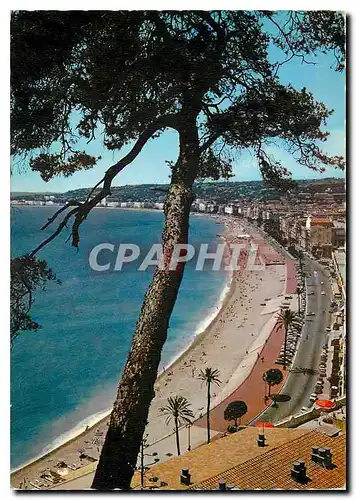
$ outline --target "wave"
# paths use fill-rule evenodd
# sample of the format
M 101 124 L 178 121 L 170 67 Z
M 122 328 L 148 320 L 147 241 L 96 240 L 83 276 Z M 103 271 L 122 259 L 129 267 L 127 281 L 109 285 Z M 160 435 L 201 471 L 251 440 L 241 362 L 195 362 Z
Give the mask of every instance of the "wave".
M 52 441 L 51 443 L 47 445 L 39 452 L 37 456 L 33 457 L 26 462 L 20 465 L 13 469 L 11 469 L 11 473 L 15 472 L 36 461 L 42 458 L 56 449 L 60 447 L 77 437 L 81 434 L 86 430 L 88 426 L 92 427 L 104 418 L 108 416 L 111 412 L 111 408 L 107 408 L 91 415 L 82 420 L 71 429 L 65 432 Z
M 230 290 L 232 283 L 233 273 L 229 272 L 219 297 L 216 303 L 211 309 L 211 313 L 205 318 L 198 323 L 194 333 L 191 337 L 189 343 L 166 364 L 164 369 L 162 368 L 159 373 L 158 377 L 170 368 L 182 357 L 187 353 L 200 335 L 203 334 L 219 314 L 224 304 Z
M 81 420 L 73 427 L 69 430 L 62 433 L 49 444 L 44 447 L 37 455 L 31 458 L 24 463 L 12 469 L 11 474 L 40 459 L 77 437 L 85 431 L 87 426 L 92 427 L 110 414 L 112 406 L 110 408 L 102 409 Z M 193 334 L 184 348 L 170 359 L 168 363 L 165 363 L 165 368 L 159 371 L 158 377 L 165 371 L 171 367 L 176 361 L 187 353 L 200 335 L 204 333 L 220 312 L 229 293 L 232 283 L 233 273 L 230 271 L 227 275 L 219 296 L 216 302 L 211 308 L 210 313 L 198 323 Z M 220 239 L 225 240 L 224 235 L 218 235 Z

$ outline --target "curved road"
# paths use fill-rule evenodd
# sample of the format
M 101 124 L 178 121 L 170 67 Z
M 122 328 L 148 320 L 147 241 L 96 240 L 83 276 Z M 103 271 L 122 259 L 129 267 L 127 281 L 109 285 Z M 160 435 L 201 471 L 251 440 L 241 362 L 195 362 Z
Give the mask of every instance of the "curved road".
M 306 281 L 307 289 L 306 314 L 314 312 L 316 316 L 306 316 L 303 330 L 300 339 L 300 343 L 294 360 L 293 367 L 310 368 L 318 372 L 320 356 L 323 344 L 327 342 L 326 326 L 330 326 L 331 316 L 329 312 L 331 297 L 331 290 L 328 271 L 315 261 L 305 257 L 304 262 L 307 276 Z M 266 412 L 272 422 L 276 422 L 298 412 L 304 406 L 313 406 L 309 399 L 310 394 L 314 392 L 315 385 L 318 375 L 307 375 L 291 372 L 280 394 L 284 394 L 291 397 L 290 401 L 278 403 L 279 407 L 275 408 L 270 407 Z M 317 275 L 315 280 L 311 279 L 311 275 L 313 271 L 317 271 Z M 315 295 L 307 295 L 313 291 Z M 325 290 L 325 295 L 320 294 Z

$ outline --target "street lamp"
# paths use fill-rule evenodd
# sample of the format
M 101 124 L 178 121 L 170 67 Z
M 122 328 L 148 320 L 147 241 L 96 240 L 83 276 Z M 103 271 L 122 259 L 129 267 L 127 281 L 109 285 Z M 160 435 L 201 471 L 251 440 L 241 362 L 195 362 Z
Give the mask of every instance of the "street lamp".
M 147 434 L 142 440 L 140 444 L 140 466 L 132 467 L 132 465 L 130 464 L 134 471 L 140 471 L 140 482 L 141 490 L 145 489 L 144 488 L 144 477 L 145 473 L 149 468 L 150 465 L 153 465 L 157 463 L 160 459 L 158 458 L 154 458 L 154 461 L 145 465 L 144 462 L 144 458 L 147 457 L 157 457 L 158 453 L 157 452 L 153 452 L 152 454 L 143 452 L 149 445 L 147 443 Z
M 187 426 L 188 430 L 188 451 L 191 451 L 191 422 L 188 422 Z

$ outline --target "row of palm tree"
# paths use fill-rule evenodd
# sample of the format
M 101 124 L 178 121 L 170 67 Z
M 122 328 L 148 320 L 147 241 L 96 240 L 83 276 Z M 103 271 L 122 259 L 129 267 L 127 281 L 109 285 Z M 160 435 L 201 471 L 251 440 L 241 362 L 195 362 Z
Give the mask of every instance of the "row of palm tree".
M 276 324 L 277 330 L 284 328 L 284 344 L 283 365 L 283 369 L 286 370 L 287 340 L 288 333 L 290 328 L 299 324 L 300 318 L 297 313 L 288 309 L 286 309 L 279 312 Z
M 194 415 L 189 402 L 185 397 L 178 395 L 168 398 L 167 405 L 160 407 L 160 411 L 162 415 L 166 416 L 166 424 L 169 425 L 173 421 L 176 438 L 177 454 L 180 455 L 181 451 L 179 435 L 179 428 L 183 425 L 191 425 Z M 198 378 L 207 385 L 207 411 L 206 415 L 207 423 L 207 443 L 210 443 L 211 438 L 210 425 L 211 388 L 212 384 L 220 385 L 221 382 L 219 378 L 220 374 L 219 370 L 211 368 L 207 368 L 200 371 Z M 228 421 L 234 421 L 234 427 L 233 431 L 237 430 L 241 422 L 241 417 L 247 413 L 248 408 L 244 401 L 233 401 L 228 404 L 224 411 L 224 419 Z M 280 384 L 283 379 L 283 375 L 280 369 L 269 369 L 263 375 L 263 381 L 269 385 L 268 398 L 271 394 L 271 387 Z
M 191 409 L 191 405 L 185 397 L 176 395 L 175 397 L 168 397 L 167 404 L 159 409 L 162 415 L 166 415 L 166 424 L 169 425 L 173 420 L 176 437 L 177 454 L 180 455 L 179 427 L 185 424 L 190 425 L 194 416 L 194 415 Z M 202 382 L 206 384 L 207 390 L 207 411 L 206 415 L 207 421 L 207 442 L 210 443 L 211 436 L 210 433 L 210 417 L 211 395 L 211 388 L 212 384 L 220 385 L 221 383 L 219 378 L 220 374 L 219 370 L 211 368 L 207 368 L 204 370 L 200 370 L 198 377 Z

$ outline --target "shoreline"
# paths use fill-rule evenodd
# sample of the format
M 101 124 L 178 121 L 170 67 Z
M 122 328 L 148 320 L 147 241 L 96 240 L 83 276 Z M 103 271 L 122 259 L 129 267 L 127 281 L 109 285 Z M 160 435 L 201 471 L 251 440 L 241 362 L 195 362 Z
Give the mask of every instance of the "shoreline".
M 237 288 L 242 286 L 235 272 L 230 272 L 227 277 L 218 300 L 218 307 L 212 316 L 208 324 L 201 330 L 198 328 L 187 347 L 176 356 L 172 360 L 166 368 L 159 373 L 155 385 L 155 390 L 163 382 L 181 365 L 181 371 L 191 355 L 202 346 L 214 329 L 218 328 L 222 317 L 230 312 L 226 310 L 231 308 L 231 303 L 234 296 L 237 292 Z M 89 429 L 78 433 L 70 439 L 31 460 L 11 471 L 12 480 L 17 478 L 12 476 L 25 475 L 27 469 L 34 468 L 37 464 L 41 463 L 43 468 L 42 462 L 72 443 L 92 434 L 99 428 L 107 423 L 111 411 L 111 407 L 107 412 L 91 425 Z M 243 227 L 244 224 L 239 221 L 235 221 L 227 217 L 215 215 L 214 218 L 218 224 L 223 224 L 226 230 L 219 236 L 226 241 L 236 239 L 236 234 L 233 228 L 234 224 Z M 241 364 L 239 361 L 237 367 L 233 367 L 232 372 L 234 374 Z M 165 438 L 162 434 L 162 425 L 160 425 L 160 439 Z M 251 345 L 257 343 L 259 334 L 254 339 Z M 223 383 L 220 392 L 224 389 L 227 383 Z M 216 404 L 213 397 L 212 402 L 212 408 Z M 263 293 L 268 296 L 268 291 Z M 150 412 L 153 409 L 151 404 Z M 157 397 L 157 390 L 156 395 L 155 400 Z
M 84 419 L 80 421 L 71 429 L 62 434 L 64 440 L 59 444 L 54 445 L 49 444 L 37 455 L 20 465 L 9 471 L 11 475 L 15 474 L 29 467 L 46 458 L 56 451 L 58 451 L 68 444 L 79 438 L 105 421 L 110 416 L 112 409 L 112 403 L 109 409 L 102 410 L 90 415 Z M 166 372 L 174 368 L 194 347 L 218 317 L 230 295 L 233 282 L 233 272 L 228 272 L 219 296 L 216 303 L 211 309 L 217 309 L 208 317 L 209 321 L 202 327 L 198 326 L 204 321 L 199 322 L 195 331 L 186 347 L 175 355 L 172 358 L 157 375 L 156 384 L 164 376 Z M 125 208 L 117 207 L 94 207 L 97 208 L 115 210 L 117 209 L 122 210 L 155 211 L 162 212 L 162 210 L 154 209 Z M 220 221 L 216 216 L 216 223 L 224 226 L 223 232 L 216 237 L 225 241 L 224 234 L 228 232 L 228 227 L 225 221 Z M 90 425 L 84 423 L 99 414 L 101 415 Z M 47 206 L 35 205 L 36 208 L 45 208 Z M 70 438 L 65 439 L 64 436 L 73 433 Z M 61 438 L 60 434 L 52 443 Z M 77 431 L 74 430 L 80 426 L 83 428 Z M 117 388 L 118 381 L 115 386 Z M 89 425 L 89 429 L 85 428 Z M 47 447 L 49 451 L 45 451 Z

